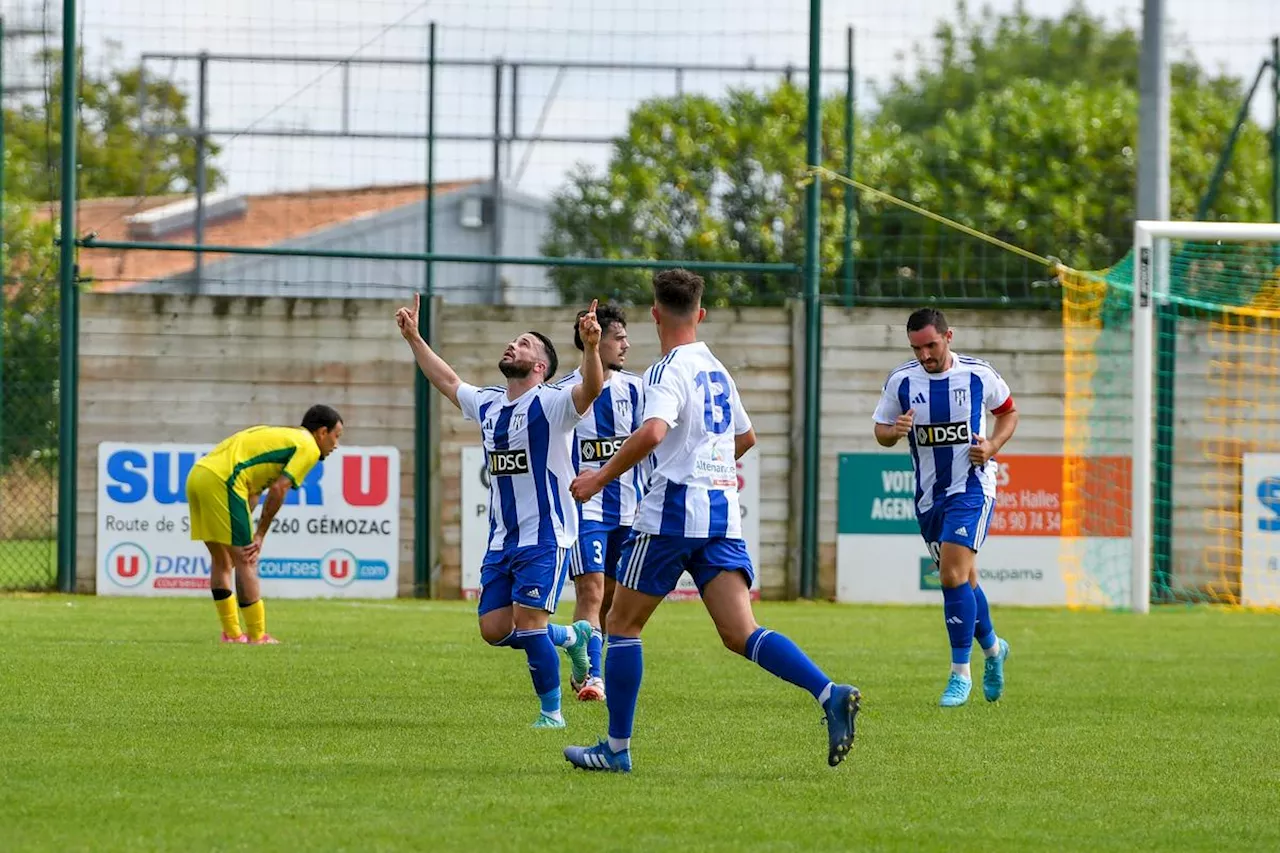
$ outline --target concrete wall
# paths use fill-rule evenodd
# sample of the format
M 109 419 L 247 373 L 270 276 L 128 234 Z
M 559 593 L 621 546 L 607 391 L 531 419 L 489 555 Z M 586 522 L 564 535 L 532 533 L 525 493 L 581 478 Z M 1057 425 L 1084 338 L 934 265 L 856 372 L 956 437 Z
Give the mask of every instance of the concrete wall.
M 95 582 L 98 443 L 104 441 L 215 443 L 238 429 L 261 423 L 296 424 L 310 405 L 321 401 L 336 406 L 348 422 L 347 442 L 355 445 L 393 445 L 401 450 L 401 591 L 412 593 L 412 531 L 414 448 L 413 415 L 413 364 L 392 320 L 396 303 L 372 300 L 306 300 L 91 293 L 82 298 L 78 449 L 77 590 L 92 591 Z
M 402 451 L 402 506 L 401 591 L 412 588 L 413 428 L 413 364 L 392 320 L 395 301 L 258 299 L 88 293 L 82 300 L 79 509 L 80 589 L 92 589 L 95 547 L 96 444 L 100 441 L 216 441 L 235 429 L 261 422 L 293 423 L 311 402 L 328 401 L 344 412 L 349 444 L 394 444 Z M 797 582 L 788 572 L 798 543 L 803 323 L 798 310 L 782 308 L 711 311 L 701 334 L 734 374 L 761 439 L 761 582 L 767 596 L 785 595 Z M 837 453 L 881 450 L 872 438 L 871 417 L 887 371 L 910 357 L 900 309 L 829 309 L 825 313 L 822 388 L 820 590 L 834 590 Z M 1063 450 L 1063 336 L 1057 312 L 951 311 L 956 350 L 985 357 L 1003 374 L 1013 390 L 1023 417 L 1011 451 L 1057 454 Z M 467 381 L 488 385 L 502 380 L 495 366 L 505 343 L 527 329 L 549 333 L 560 350 L 562 374 L 577 364 L 571 331 L 576 305 L 552 309 L 436 305 L 438 351 Z M 438 456 L 435 501 L 439 506 L 436 588 L 439 595 L 457 595 L 460 576 L 459 483 L 460 449 L 478 443 L 478 429 L 437 396 L 433 450 Z M 1202 520 L 1205 507 L 1196 490 L 1218 463 L 1204 461 L 1204 429 L 1188 417 L 1179 419 L 1178 487 L 1188 495 L 1176 518 L 1180 527 Z M 1206 329 L 1189 329 L 1179 364 L 1179 406 L 1200 412 L 1226 389 L 1209 389 L 1212 347 Z M 658 344 L 647 309 L 632 309 L 630 368 L 640 373 L 658 355 Z M 1204 546 L 1188 537 L 1179 545 L 1179 564 L 1189 567 L 1200 561 Z M 1107 449 L 1123 453 L 1126 437 Z

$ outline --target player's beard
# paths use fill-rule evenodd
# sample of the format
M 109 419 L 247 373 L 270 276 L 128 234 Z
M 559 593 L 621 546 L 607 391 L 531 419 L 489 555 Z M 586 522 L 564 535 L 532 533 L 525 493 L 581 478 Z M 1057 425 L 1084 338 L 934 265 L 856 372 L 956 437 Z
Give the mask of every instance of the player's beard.
M 610 363 L 604 366 L 609 370 L 615 372 L 621 372 L 624 368 L 622 364 L 614 362 L 615 363 Z
M 502 360 L 498 366 L 503 375 L 508 379 L 523 379 L 528 377 L 531 371 L 531 366 L 518 364 L 518 362 Z

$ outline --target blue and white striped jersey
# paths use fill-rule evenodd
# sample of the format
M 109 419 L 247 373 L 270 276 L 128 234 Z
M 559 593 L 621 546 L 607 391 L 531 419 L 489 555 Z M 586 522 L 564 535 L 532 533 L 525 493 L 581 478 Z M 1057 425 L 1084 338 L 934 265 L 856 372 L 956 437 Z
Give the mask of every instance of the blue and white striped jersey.
M 507 399 L 505 388 L 497 386 L 479 388 L 464 383 L 458 387 L 457 398 L 464 418 L 481 424 L 490 489 L 490 552 L 540 544 L 553 544 L 567 548 L 575 543 L 579 524 L 568 488 L 574 475 L 571 457 L 572 436 L 580 418 L 572 399 L 572 387 L 537 386 L 513 401 Z
M 643 377 L 633 373 L 614 370 L 590 409 L 577 424 L 572 449 L 572 460 L 576 472 L 597 469 L 607 463 L 621 445 L 642 423 L 643 397 Z M 578 507 L 580 519 L 600 522 L 615 527 L 632 525 L 642 490 L 642 466 L 638 466 L 610 483 L 599 493 Z M 581 369 L 576 369 L 557 383 L 557 387 L 571 387 L 582 382 Z
M 969 491 L 995 497 L 997 465 L 993 457 L 981 470 L 969 463 L 968 450 L 975 437 L 986 435 L 987 413 L 1002 414 L 1013 406 L 1009 386 L 988 362 L 952 352 L 952 366 L 942 373 L 930 374 L 914 359 L 890 372 L 874 415 L 875 423 L 890 424 L 907 411 L 912 409 L 914 427 L 908 438 L 916 475 L 916 509 L 922 515 L 944 497 Z
M 752 427 L 729 373 L 702 341 L 675 347 L 645 373 L 644 420 L 659 418 L 667 423 L 671 429 L 650 457 L 649 486 L 642 499 L 633 529 L 644 533 L 702 538 L 742 538 L 734 436 L 748 432 Z

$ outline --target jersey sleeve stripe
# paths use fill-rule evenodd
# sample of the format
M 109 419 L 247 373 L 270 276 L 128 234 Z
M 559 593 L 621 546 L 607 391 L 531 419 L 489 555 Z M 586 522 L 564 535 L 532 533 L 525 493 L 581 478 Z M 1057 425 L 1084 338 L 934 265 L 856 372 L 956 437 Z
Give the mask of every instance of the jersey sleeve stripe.
M 1006 414 L 1014 408 L 1014 400 L 1011 394 L 1007 399 L 996 408 L 992 410 L 992 414 L 999 416 Z

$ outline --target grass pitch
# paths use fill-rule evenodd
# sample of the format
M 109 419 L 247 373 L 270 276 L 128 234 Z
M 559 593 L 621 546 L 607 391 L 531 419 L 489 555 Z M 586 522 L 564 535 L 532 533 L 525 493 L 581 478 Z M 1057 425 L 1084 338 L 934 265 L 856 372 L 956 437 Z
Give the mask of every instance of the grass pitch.
M 758 606 L 760 622 L 790 635 L 836 678 L 856 683 L 865 695 L 857 741 L 848 761 L 834 770 L 825 766 L 825 728 L 813 699 L 722 649 L 699 603 L 664 604 L 649 629 L 631 777 L 599 776 L 572 770 L 559 754 L 566 743 L 591 743 L 606 730 L 603 705 L 568 704 L 566 731 L 532 731 L 536 708 L 522 654 L 483 645 L 469 604 L 268 601 L 269 628 L 287 644 L 276 647 L 221 646 L 209 601 L 12 596 L 1 599 L 0 850 L 222 850 L 660 850 L 1277 850 L 1280 843 L 1280 619 L 1194 608 L 1159 611 L 1148 616 L 993 608 L 997 630 L 1011 642 L 1006 699 L 989 706 L 977 686 L 968 707 L 944 711 L 936 706 L 949 667 L 940 608 L 879 608 L 771 603 Z

